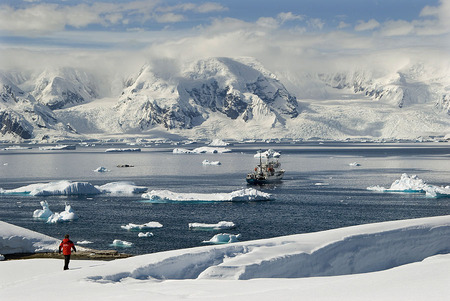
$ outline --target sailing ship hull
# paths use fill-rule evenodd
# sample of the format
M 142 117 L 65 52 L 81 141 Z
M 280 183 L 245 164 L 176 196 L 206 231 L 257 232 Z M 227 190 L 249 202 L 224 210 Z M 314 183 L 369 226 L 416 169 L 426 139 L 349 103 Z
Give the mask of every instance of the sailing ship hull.
M 281 182 L 282 178 L 283 178 L 284 172 L 278 172 L 280 173 L 272 176 L 269 176 L 261 175 L 253 173 L 247 175 L 246 180 L 248 184 L 253 185 L 261 185 L 275 183 Z

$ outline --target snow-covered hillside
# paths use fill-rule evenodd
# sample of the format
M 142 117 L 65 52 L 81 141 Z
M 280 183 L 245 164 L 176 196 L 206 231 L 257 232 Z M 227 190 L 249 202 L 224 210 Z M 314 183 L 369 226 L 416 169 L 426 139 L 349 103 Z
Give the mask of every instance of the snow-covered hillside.
M 255 139 L 286 138 L 299 139 L 320 138 L 337 140 L 355 137 L 375 138 L 403 138 L 412 139 L 422 136 L 444 136 L 450 133 L 450 67 L 444 62 L 440 65 L 411 62 L 384 71 L 352 67 L 315 73 L 290 73 L 284 70 L 268 70 L 254 58 L 230 58 L 220 57 L 164 65 L 147 62 L 135 75 L 123 74 L 123 87 L 117 87 L 117 82 L 105 84 L 105 79 L 74 68 L 58 68 L 30 74 L 17 71 L 3 72 L 3 116 L 0 121 L 4 141 L 18 136 L 22 139 L 38 139 L 46 133 L 50 138 L 77 137 L 81 139 L 106 137 L 112 135 L 135 135 L 155 137 L 164 133 L 173 137 L 214 139 Z M 120 95 L 107 95 L 100 91 L 116 91 L 121 89 Z M 56 133 L 51 131 L 57 121 L 61 122 Z M 25 101 L 10 101 L 15 98 L 11 93 L 19 96 Z M 26 103 L 35 105 L 34 109 L 27 109 Z M 35 117 L 28 116 L 32 111 Z
M 30 297 L 34 300 L 58 300 L 68 290 L 75 299 L 116 300 L 150 299 L 155 300 L 272 300 L 276 298 L 284 300 L 445 300 L 449 294 L 450 241 L 446 238 L 450 233 L 450 216 L 438 216 L 426 218 L 362 225 L 325 231 L 214 246 L 208 246 L 141 255 L 107 262 L 76 260 L 70 261 L 70 270 L 62 271 L 63 260 L 53 259 L 10 260 L 0 262 L 0 289 L 5 300 L 22 300 Z M 0 221 L 0 253 L 14 249 L 40 252 L 57 249 L 58 241 L 47 236 L 5 223 Z

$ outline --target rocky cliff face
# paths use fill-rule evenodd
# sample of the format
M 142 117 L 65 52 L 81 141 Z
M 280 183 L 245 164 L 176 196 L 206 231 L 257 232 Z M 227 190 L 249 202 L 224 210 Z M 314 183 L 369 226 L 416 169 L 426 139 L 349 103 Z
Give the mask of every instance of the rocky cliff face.
M 45 129 L 49 129 L 58 122 L 49 108 L 36 102 L 36 100 L 30 95 L 19 88 L 2 74 L 0 74 L 0 133 L 4 135 L 9 134 L 25 139 L 29 139 L 33 137 L 35 127 Z

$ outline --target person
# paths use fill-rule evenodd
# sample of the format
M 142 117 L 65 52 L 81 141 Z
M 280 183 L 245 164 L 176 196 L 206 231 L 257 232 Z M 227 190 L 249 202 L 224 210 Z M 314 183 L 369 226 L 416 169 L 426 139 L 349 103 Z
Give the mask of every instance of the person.
M 65 262 L 64 266 L 64 270 L 68 270 L 69 269 L 69 265 L 71 253 L 72 250 L 72 248 L 75 253 L 76 251 L 76 249 L 74 244 L 69 238 L 69 234 L 66 234 L 65 237 L 59 246 L 59 253 L 61 253 L 61 248 L 63 253 Z

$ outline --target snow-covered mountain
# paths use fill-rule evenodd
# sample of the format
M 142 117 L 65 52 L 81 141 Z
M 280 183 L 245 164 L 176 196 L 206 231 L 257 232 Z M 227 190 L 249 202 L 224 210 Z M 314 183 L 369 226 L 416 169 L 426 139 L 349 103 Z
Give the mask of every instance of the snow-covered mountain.
M 168 129 L 189 129 L 201 124 L 213 115 L 222 115 L 227 117 L 230 121 L 238 119 L 246 122 L 254 120 L 269 120 L 272 125 L 278 124 L 285 125 L 285 118 L 295 118 L 299 115 L 297 100 L 292 96 L 275 76 L 254 62 L 252 65 L 228 58 L 212 58 L 194 62 L 185 66 L 180 74 L 173 78 L 165 79 L 157 76 L 149 65 L 144 66 L 136 77 L 128 81 L 128 86 L 123 92 L 117 108 L 121 113 L 119 121 L 124 130 L 138 128 L 145 131 L 155 125 L 161 125 Z
M 43 129 L 50 129 L 55 127 L 57 120 L 52 111 L 46 106 L 38 103 L 30 94 L 23 91 L 2 74 L 0 74 L 0 132 L 3 136 L 10 137 L 19 137 L 23 139 L 29 139 L 35 137 L 34 131 L 36 128 Z
M 120 95 L 106 97 L 99 92 L 119 90 L 115 81 L 108 87 L 103 86 L 106 79 L 72 68 L 58 68 L 36 73 L 23 73 L 18 70 L 3 73 L 1 80 L 2 94 L 0 126 L 3 139 L 8 140 L 7 133 L 23 139 L 39 139 L 37 133 L 55 138 L 60 137 L 98 138 L 110 135 L 140 135 L 144 136 L 173 135 L 186 138 L 257 139 L 279 138 L 306 139 L 310 138 L 343 139 L 351 137 L 384 138 L 415 138 L 421 136 L 442 136 L 450 133 L 450 80 L 448 66 L 432 66 L 421 63 L 409 63 L 396 70 L 385 71 L 361 69 L 316 73 L 290 73 L 285 70 L 268 71 L 261 63 L 252 58 L 206 58 L 190 62 L 177 62 L 176 67 L 147 63 L 134 75 L 123 74 L 123 86 Z

